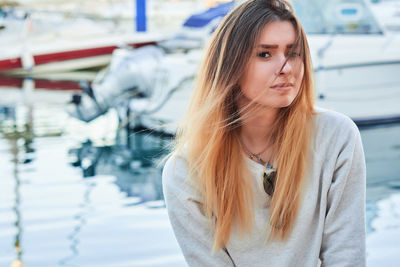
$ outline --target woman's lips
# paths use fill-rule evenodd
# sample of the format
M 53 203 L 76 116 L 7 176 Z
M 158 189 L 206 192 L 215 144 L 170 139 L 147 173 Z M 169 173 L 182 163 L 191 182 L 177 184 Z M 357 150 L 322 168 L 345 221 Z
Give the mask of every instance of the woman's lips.
M 271 89 L 276 90 L 283 91 L 287 91 L 291 89 L 292 89 L 293 85 L 292 83 L 278 83 L 280 84 L 276 84 L 270 87 Z

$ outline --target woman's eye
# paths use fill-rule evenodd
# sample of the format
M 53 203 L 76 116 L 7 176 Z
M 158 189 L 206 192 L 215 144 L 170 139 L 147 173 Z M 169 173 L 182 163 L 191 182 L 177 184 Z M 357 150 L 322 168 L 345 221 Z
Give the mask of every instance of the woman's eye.
M 258 57 L 265 58 L 269 58 L 270 57 L 270 53 L 268 52 L 260 52 L 259 54 L 258 52 Z
M 290 52 L 287 56 L 287 57 L 294 58 L 295 58 L 300 56 L 300 53 L 296 52 Z

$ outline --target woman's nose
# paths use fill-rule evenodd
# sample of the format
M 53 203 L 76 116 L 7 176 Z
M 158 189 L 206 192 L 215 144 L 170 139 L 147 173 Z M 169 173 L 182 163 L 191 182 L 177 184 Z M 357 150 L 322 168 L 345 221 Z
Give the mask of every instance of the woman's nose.
M 288 57 L 283 56 L 281 60 L 279 74 L 287 74 L 291 72 L 292 70 L 292 66 L 290 61 Z

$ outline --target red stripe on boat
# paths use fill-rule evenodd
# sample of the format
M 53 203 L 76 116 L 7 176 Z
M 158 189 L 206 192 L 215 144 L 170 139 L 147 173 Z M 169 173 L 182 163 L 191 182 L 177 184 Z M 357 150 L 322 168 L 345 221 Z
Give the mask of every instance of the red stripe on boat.
M 52 53 L 48 54 L 36 55 L 33 56 L 35 65 L 40 65 L 54 62 L 58 62 L 76 59 L 90 57 L 105 55 L 111 54 L 118 46 L 106 46 L 104 47 L 100 47 L 84 49 L 75 50 L 62 52 Z M 14 58 L 12 59 L 0 60 L 0 71 L 3 71 L 15 69 L 22 68 L 22 62 L 20 58 Z M 126 44 L 136 48 L 152 44 L 156 44 L 156 42 L 152 42 L 132 43 Z
M 20 58 L 11 58 L 13 59 L 0 60 L 0 71 L 3 71 L 13 69 L 22 68 L 22 62 Z
M 105 47 L 101 47 L 85 49 L 76 50 L 49 54 L 42 55 L 38 55 L 34 56 L 35 65 L 47 64 L 48 63 L 57 62 L 82 58 L 98 56 L 111 54 L 114 50 L 118 48 L 117 46 L 107 46 Z M 154 42 L 148 42 L 144 43 L 133 43 L 128 45 L 136 48 L 139 47 L 151 44 L 154 44 Z
M 34 58 L 35 65 L 40 65 L 54 62 L 58 62 L 76 59 L 103 55 L 111 54 L 112 52 L 116 47 L 117 46 L 110 46 L 106 47 L 102 47 L 86 49 L 74 50 L 72 51 L 60 52 L 49 54 L 39 55 L 35 55 Z

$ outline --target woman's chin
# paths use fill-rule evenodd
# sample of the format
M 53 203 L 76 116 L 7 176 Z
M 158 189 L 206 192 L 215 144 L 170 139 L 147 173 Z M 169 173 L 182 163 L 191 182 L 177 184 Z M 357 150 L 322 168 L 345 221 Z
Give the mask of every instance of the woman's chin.
M 272 107 L 275 108 L 284 108 L 290 106 L 293 102 L 293 100 L 291 99 L 283 99 L 285 100 L 281 100 L 274 102 L 276 103 L 273 103 Z

